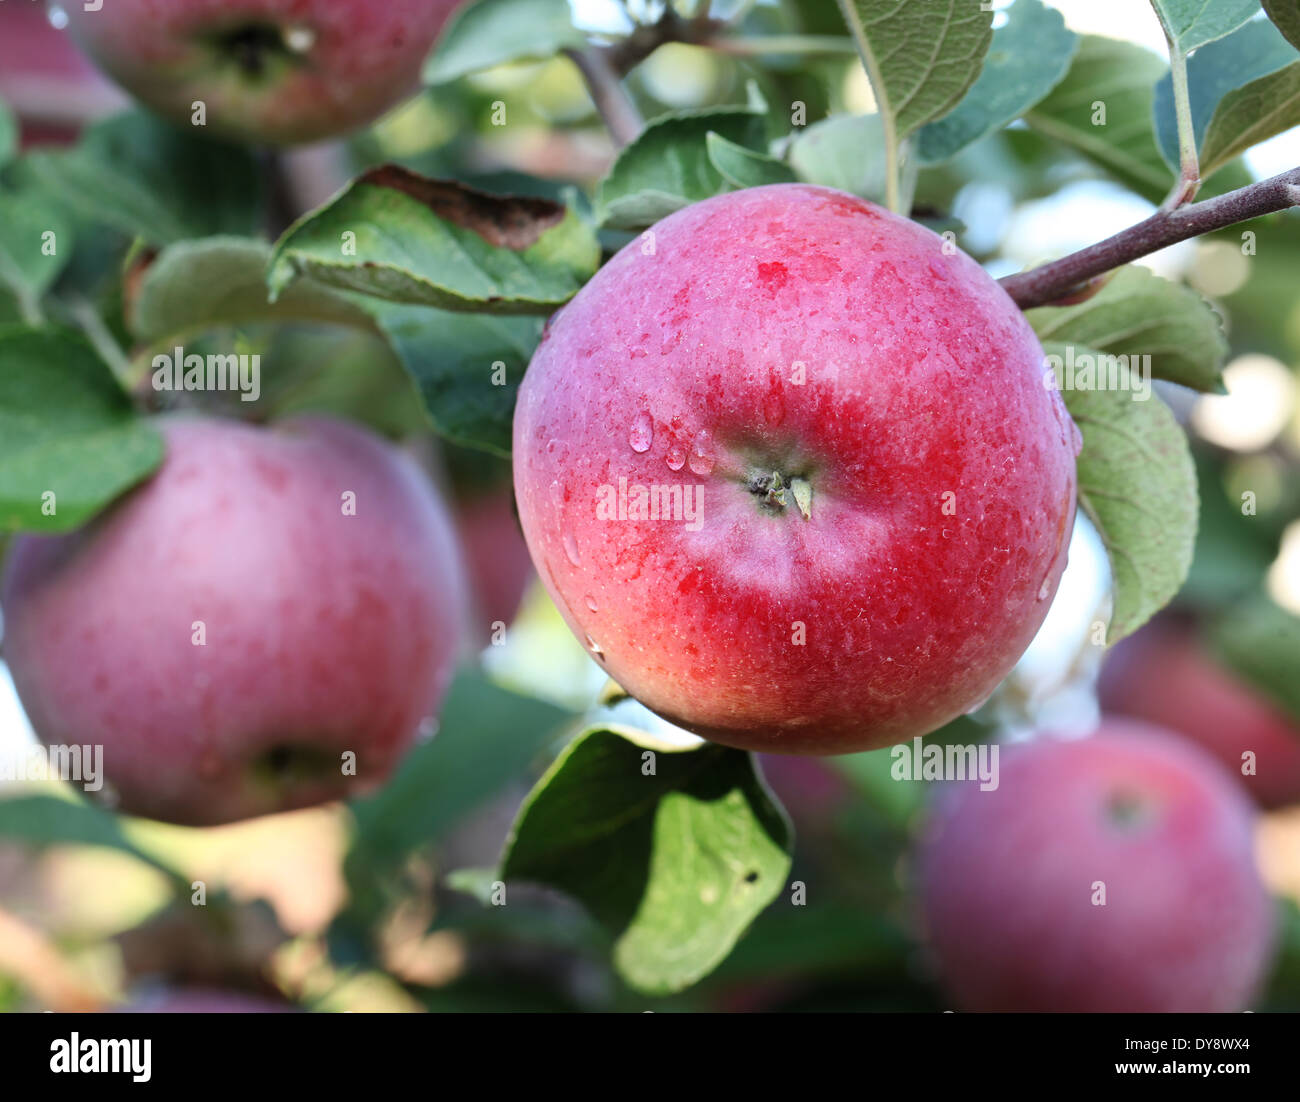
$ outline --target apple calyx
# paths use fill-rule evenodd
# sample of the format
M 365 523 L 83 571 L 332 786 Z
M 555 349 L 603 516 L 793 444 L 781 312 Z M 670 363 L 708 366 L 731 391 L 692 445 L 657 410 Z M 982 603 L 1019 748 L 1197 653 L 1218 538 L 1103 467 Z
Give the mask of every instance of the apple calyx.
M 787 492 L 788 490 L 804 519 L 811 519 L 812 484 L 805 478 L 783 476 L 781 471 L 760 470 L 751 471 L 746 482 L 746 489 L 759 499 L 760 505 L 773 512 L 779 512 L 787 506 Z
M 277 60 L 297 63 L 309 52 L 315 41 L 315 34 L 311 29 L 301 26 L 280 26 L 270 23 L 245 23 L 221 32 L 214 37 L 214 48 L 218 54 L 231 60 L 247 77 L 258 78 L 265 76 Z

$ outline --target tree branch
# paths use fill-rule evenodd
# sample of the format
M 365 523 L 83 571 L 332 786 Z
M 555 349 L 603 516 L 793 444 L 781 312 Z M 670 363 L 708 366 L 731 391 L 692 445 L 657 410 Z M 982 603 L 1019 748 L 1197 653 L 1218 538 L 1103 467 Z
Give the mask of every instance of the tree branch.
M 591 47 L 583 49 L 565 49 L 565 53 L 575 64 L 583 77 L 594 104 L 616 145 L 622 148 L 634 140 L 644 127 L 644 121 L 639 110 L 621 81 L 620 76 L 611 66 L 604 47 Z
M 1037 268 L 1000 279 L 1001 286 L 1022 309 L 1050 304 L 1080 289 L 1090 279 L 1173 244 L 1267 214 L 1300 205 L 1300 166 L 1271 178 L 1204 201 L 1169 210 L 1159 210 L 1149 218 L 1113 236 L 1080 251 Z
M 640 112 L 620 80 L 662 45 L 672 42 L 703 45 L 712 44 L 717 33 L 728 24 L 723 21 L 708 17 L 706 4 L 698 16 L 684 20 L 670 5 L 654 24 L 638 24 L 627 37 L 608 45 L 593 45 L 583 49 L 571 49 L 564 51 L 579 68 L 596 107 L 617 145 L 625 146 L 639 134 L 644 125 Z

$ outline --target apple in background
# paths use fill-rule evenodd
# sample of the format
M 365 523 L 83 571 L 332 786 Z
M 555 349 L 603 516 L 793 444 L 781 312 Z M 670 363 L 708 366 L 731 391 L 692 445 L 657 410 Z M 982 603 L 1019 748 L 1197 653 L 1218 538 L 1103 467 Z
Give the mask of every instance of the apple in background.
M 67 143 L 74 140 L 81 126 L 93 118 L 117 110 L 125 101 L 123 96 L 95 70 L 68 37 L 50 24 L 44 4 L 30 2 L 0 3 L 0 98 L 19 118 L 24 146 L 39 143 Z
M 493 623 L 501 622 L 507 625 L 513 622 L 533 573 L 532 562 L 514 511 L 513 495 L 506 489 L 466 500 L 455 507 L 455 518 L 475 604 L 473 618 L 480 635 L 490 636 Z
M 174 1013 L 197 1014 L 224 1013 L 278 1013 L 293 1012 L 300 1009 L 290 1004 L 278 1002 L 239 992 L 200 988 L 162 989 L 139 997 L 114 1009 L 123 1013 Z
M 1193 623 L 1165 615 L 1117 645 L 1103 662 L 1098 688 L 1102 710 L 1162 725 L 1189 738 L 1222 761 L 1239 778 L 1261 806 L 1272 809 L 1300 801 L 1300 728 L 1264 695 L 1229 671 L 1203 644 Z M 1243 755 L 1247 750 L 1255 753 L 1255 775 L 1242 775 Z
M 370 122 L 417 90 L 423 63 L 458 0 L 184 0 L 164 4 L 153 0 L 110 0 L 98 11 L 86 11 L 79 3 L 65 6 L 69 32 L 99 66 L 146 106 L 182 124 L 190 123 L 195 101 L 206 103 L 208 129 L 216 135 L 250 143 L 291 145 L 339 136 Z
M 858 198 L 819 186 L 773 185 L 724 194 L 675 213 L 621 251 L 554 317 L 522 382 L 514 423 L 515 488 L 524 532 L 538 571 L 573 632 L 626 690 L 669 721 L 722 744 L 767 752 L 825 754 L 871 749 L 924 734 L 980 704 L 1009 672 L 1043 621 L 1064 567 L 1075 507 L 1075 460 L 1081 441 L 1057 393 L 1044 386 L 1044 354 L 1021 312 L 991 277 L 928 230 Z
M 448 513 L 416 466 L 386 442 L 351 424 L 319 418 L 291 419 L 271 429 L 196 417 L 163 418 L 168 457 L 156 476 L 80 531 L 59 537 L 22 536 L 12 545 L 0 595 L 6 624 L 5 653 L 20 698 L 39 737 L 48 744 L 103 744 L 104 774 L 127 812 L 196 826 L 221 823 L 353 795 L 381 782 L 439 707 L 461 644 L 463 577 Z M 344 776 L 342 755 L 356 753 L 356 776 Z
M 799 834 L 825 832 L 831 830 L 836 813 L 852 799 L 852 789 L 842 777 L 825 763 L 813 758 L 784 755 L 761 755 L 761 771 L 769 787 L 790 816 Z
M 914 857 L 920 918 L 941 977 L 958 1007 L 968 1010 L 1094 1012 L 1238 1011 L 1249 1005 L 1271 957 L 1274 908 L 1254 863 L 1253 806 L 1222 766 L 1194 745 L 1167 731 L 1111 719 L 1089 737 L 1069 742 L 1048 736 L 1003 750 L 998 789 L 982 793 L 977 784 L 954 784 L 941 793 Z

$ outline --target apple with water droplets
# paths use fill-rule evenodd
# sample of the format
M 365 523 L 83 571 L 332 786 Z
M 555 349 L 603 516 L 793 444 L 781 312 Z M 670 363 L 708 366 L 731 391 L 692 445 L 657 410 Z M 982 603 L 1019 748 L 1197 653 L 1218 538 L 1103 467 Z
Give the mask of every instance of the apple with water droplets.
M 422 65 L 458 0 L 193 0 L 110 0 L 92 11 L 77 2 L 60 7 L 72 37 L 106 73 L 149 108 L 184 125 L 194 121 L 196 105 L 203 104 L 208 133 L 256 144 L 289 145 L 337 137 L 369 122 L 417 91 Z
M 929 732 L 984 701 L 1017 661 L 1042 622 L 1063 571 L 1075 508 L 1078 433 L 1046 374 L 1042 348 L 1016 305 L 976 263 L 929 230 L 851 195 L 812 185 L 772 185 L 717 196 L 672 214 L 623 249 L 551 321 L 521 385 L 515 417 L 513 459 L 519 514 L 536 567 L 572 631 L 627 691 L 670 721 L 723 744 L 768 752 L 824 754 L 872 749 Z
M 167 458 L 155 476 L 84 527 L 64 536 L 20 536 L 10 548 L 2 588 L 5 658 L 32 726 L 46 745 L 102 745 L 103 772 L 123 811 L 180 823 L 206 826 L 364 793 L 384 781 L 421 730 L 429 730 L 451 677 L 463 634 L 463 574 L 448 511 L 414 462 L 385 441 L 350 423 L 317 417 L 292 418 L 269 429 L 190 415 L 162 419 Z

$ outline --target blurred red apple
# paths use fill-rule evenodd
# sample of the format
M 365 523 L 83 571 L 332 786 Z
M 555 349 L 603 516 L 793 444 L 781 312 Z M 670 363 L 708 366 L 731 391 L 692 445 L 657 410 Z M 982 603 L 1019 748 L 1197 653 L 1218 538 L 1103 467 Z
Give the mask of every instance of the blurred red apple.
M 1278 707 L 1230 671 L 1206 649 L 1193 624 L 1166 615 L 1119 643 L 1103 662 L 1098 689 L 1103 711 L 1149 721 L 1186 736 L 1222 761 L 1244 784 L 1262 806 L 1272 809 L 1300 801 L 1300 726 L 1288 719 Z M 1255 775 L 1243 774 L 1243 753 L 1253 752 Z
M 4 574 L 5 657 L 33 728 L 46 744 L 102 744 L 104 773 L 126 812 L 193 825 L 221 823 L 353 795 L 381 783 L 439 707 L 458 657 L 464 584 L 448 513 L 426 478 L 405 455 L 359 426 L 320 418 L 292 419 L 269 429 L 197 417 L 164 419 L 167 458 L 155 477 L 78 532 L 56 537 L 26 536 L 14 540 Z
M 942 980 L 959 1008 L 970 1010 L 1103 1012 L 1238 1011 L 1250 1005 L 1271 957 L 1275 909 L 1253 861 L 1254 805 L 1218 762 L 1185 738 L 1129 721 L 1110 720 L 1091 736 L 1069 741 L 1048 736 L 1003 749 L 998 788 L 984 792 L 976 783 L 953 783 L 941 792 L 916 852 L 915 877 L 923 928 Z
M 202 988 L 177 988 L 150 992 L 116 1008 L 117 1012 L 132 1013 L 200 1014 L 223 1013 L 278 1013 L 293 1012 L 300 1009 L 290 1004 L 277 1002 L 244 993 Z
M 474 600 L 474 614 L 476 625 L 484 635 L 490 634 L 493 624 L 499 622 L 508 625 L 514 620 L 529 582 L 534 575 L 531 558 L 514 511 L 513 493 L 507 488 L 463 501 L 455 508 L 455 518 Z
M 242 141 L 275 145 L 295 144 L 339 136 L 371 121 L 417 90 L 423 61 L 458 0 L 179 0 L 171 4 L 150 0 L 112 0 L 89 12 L 77 3 L 66 7 L 69 33 L 105 71 L 146 106 L 183 124 L 190 123 L 196 102 L 206 105 L 206 124 L 214 134 Z

